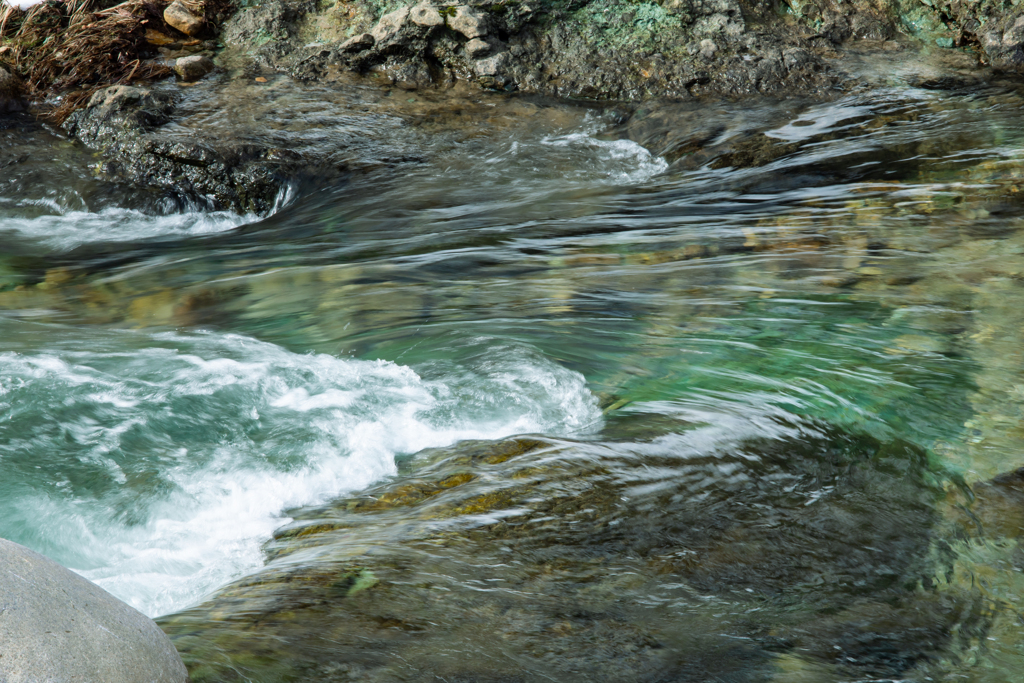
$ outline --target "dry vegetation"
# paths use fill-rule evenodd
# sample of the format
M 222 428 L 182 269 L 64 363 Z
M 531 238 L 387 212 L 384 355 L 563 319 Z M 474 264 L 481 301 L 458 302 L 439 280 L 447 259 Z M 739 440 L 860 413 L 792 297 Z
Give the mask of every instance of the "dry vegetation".
M 156 57 L 156 47 L 147 40 L 147 30 L 173 36 L 182 36 L 164 22 L 163 12 L 168 3 L 163 0 L 130 0 L 111 6 L 109 0 L 47 0 L 24 11 L 9 7 L 0 1 L 0 64 L 22 77 L 31 100 L 50 102 L 49 117 L 59 121 L 84 102 L 99 88 L 168 76 L 172 71 Z M 204 6 L 188 3 L 201 15 L 204 11 Z

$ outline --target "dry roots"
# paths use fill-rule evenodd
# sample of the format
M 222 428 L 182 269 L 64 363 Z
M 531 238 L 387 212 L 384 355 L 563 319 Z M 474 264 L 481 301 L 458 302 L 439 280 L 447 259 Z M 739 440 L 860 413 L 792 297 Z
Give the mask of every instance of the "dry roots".
M 59 121 L 84 102 L 99 88 L 114 84 L 125 84 L 137 80 L 169 76 L 170 70 L 161 64 L 144 61 L 153 48 L 145 42 L 145 26 L 163 27 L 162 7 L 151 0 L 129 0 L 108 8 L 101 7 L 102 0 L 48 0 L 25 11 L 9 8 L 0 1 L 0 62 L 22 77 L 32 98 L 38 100 L 63 95 L 50 116 Z

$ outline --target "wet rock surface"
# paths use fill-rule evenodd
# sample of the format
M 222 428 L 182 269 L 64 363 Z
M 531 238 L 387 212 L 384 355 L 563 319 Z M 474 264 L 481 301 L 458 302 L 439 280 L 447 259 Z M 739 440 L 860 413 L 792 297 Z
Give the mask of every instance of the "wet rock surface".
M 386 73 L 394 82 L 411 80 L 395 74 L 412 71 L 423 72 L 415 87 L 440 86 L 468 78 L 491 88 L 541 93 L 558 96 L 629 99 L 714 93 L 736 94 L 790 92 L 823 93 L 848 79 L 821 59 L 826 54 L 783 24 L 772 26 L 773 31 L 749 30 L 740 6 L 723 0 L 716 3 L 686 3 L 678 6 L 644 5 L 638 8 L 592 3 L 574 11 L 516 2 L 497 5 L 435 4 L 404 5 L 377 16 L 361 12 L 352 17 L 336 16 L 331 8 L 319 13 L 303 5 L 273 3 L 241 10 L 225 30 L 227 44 L 253 53 L 257 61 L 290 71 L 303 78 L 320 78 L 330 66 Z M 784 59 L 783 49 L 801 44 L 807 51 L 801 60 Z M 266 45 L 254 46 L 251 38 L 257 25 L 273 37 Z M 346 42 L 365 32 L 372 33 L 376 44 Z M 487 52 L 496 53 L 482 63 L 478 60 Z
M 43 680 L 62 681 L 102 681 L 112 683 L 185 683 L 188 677 L 179 655 L 163 633 L 151 620 L 85 579 L 43 556 L 15 543 L 0 538 L 0 642 L 4 643 L 0 663 L 0 679 L 8 683 L 26 683 Z
M 73 114 L 65 124 L 65 129 L 85 144 L 102 152 L 106 160 L 101 170 L 104 175 L 136 186 L 166 193 L 180 203 L 246 212 L 262 213 L 270 210 L 276 198 L 289 183 L 311 173 L 315 163 L 293 152 L 246 141 L 201 136 L 173 137 L 163 135 L 161 128 L 172 120 L 176 97 L 171 93 L 129 86 L 115 86 L 94 94 L 87 106 Z
M 936 591 L 934 577 L 947 569 L 930 554 L 938 488 L 919 448 L 900 442 L 882 443 L 822 426 L 772 440 L 737 443 L 733 449 L 701 453 L 684 433 L 643 443 L 615 442 L 612 428 L 601 445 L 534 439 L 471 443 L 418 455 L 400 484 L 387 484 L 322 509 L 305 511 L 268 546 L 268 568 L 223 590 L 207 604 L 160 621 L 190 664 L 193 680 L 233 680 L 246 666 L 272 666 L 283 680 L 301 671 L 335 680 L 528 679 L 539 676 L 585 681 L 599 675 L 617 680 L 772 681 L 788 652 L 838 675 L 898 677 L 985 630 L 980 597 L 970 591 Z

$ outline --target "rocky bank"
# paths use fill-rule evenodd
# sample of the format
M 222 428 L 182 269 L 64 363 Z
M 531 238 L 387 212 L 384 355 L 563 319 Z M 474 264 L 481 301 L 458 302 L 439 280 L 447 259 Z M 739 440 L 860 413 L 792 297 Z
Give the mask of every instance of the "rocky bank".
M 461 83 L 493 91 L 615 102 L 628 115 L 637 101 L 750 96 L 826 98 L 885 79 L 887 70 L 926 59 L 948 65 L 917 80 L 934 87 L 957 87 L 1024 70 L 1024 11 L 997 1 L 929 3 L 919 0 L 753 2 L 738 0 L 666 0 L 662 2 L 628 2 L 620 0 L 511 0 L 460 4 L 419 2 L 270 0 L 242 3 L 227 20 L 221 7 L 201 25 L 206 39 L 172 43 L 160 48 L 159 62 L 171 67 L 185 83 L 205 78 L 260 80 L 278 73 L 303 81 L 329 81 L 343 71 L 362 74 L 383 88 L 444 90 Z M 103 154 L 102 175 L 171 195 L 177 202 L 265 214 L 287 181 L 304 177 L 335 178 L 347 171 L 284 149 L 252 142 L 246 130 L 228 138 L 197 133 L 187 140 L 166 135 L 184 88 L 159 90 L 118 87 L 97 93 L 65 123 L 68 132 Z M 864 56 L 875 55 L 876 74 L 867 77 L 861 67 Z M 219 31 L 220 48 L 207 38 Z
M 258 63 L 287 71 L 302 79 L 320 78 L 332 67 L 378 74 L 399 87 L 411 89 L 470 80 L 487 87 L 566 97 L 631 100 L 661 97 L 767 94 L 824 96 L 857 83 L 845 54 L 853 46 L 883 52 L 913 52 L 932 49 L 958 49 L 970 55 L 977 65 L 1015 71 L 1024 65 L 1024 15 L 1007 3 L 925 3 L 921 0 L 838 2 L 745 2 L 741 0 L 666 0 L 662 2 L 627 2 L 616 0 L 554 0 L 421 4 L 368 1 L 326 3 L 269 1 L 241 8 L 224 28 L 223 43 L 253 57 Z

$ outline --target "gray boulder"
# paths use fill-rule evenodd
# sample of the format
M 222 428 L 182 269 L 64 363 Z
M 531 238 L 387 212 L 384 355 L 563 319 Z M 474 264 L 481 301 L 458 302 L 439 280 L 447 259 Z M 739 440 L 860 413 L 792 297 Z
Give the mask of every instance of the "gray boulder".
M 440 26 L 444 24 L 444 19 L 438 9 L 425 2 L 413 7 L 410 11 L 410 17 L 412 22 L 420 26 L 429 28 L 436 26 Z
M 995 69 L 1010 71 L 1019 71 L 1024 70 L 1024 14 L 1016 17 L 1011 17 L 1005 20 L 1003 30 L 999 30 L 998 25 L 993 30 L 986 32 L 981 39 L 981 44 L 988 56 L 991 64 Z
M 75 683 L 185 683 L 188 679 L 187 672 L 174 646 L 154 622 L 87 580 L 43 556 L 15 543 L 0 538 L 0 681 L 11 683 L 46 681 Z

